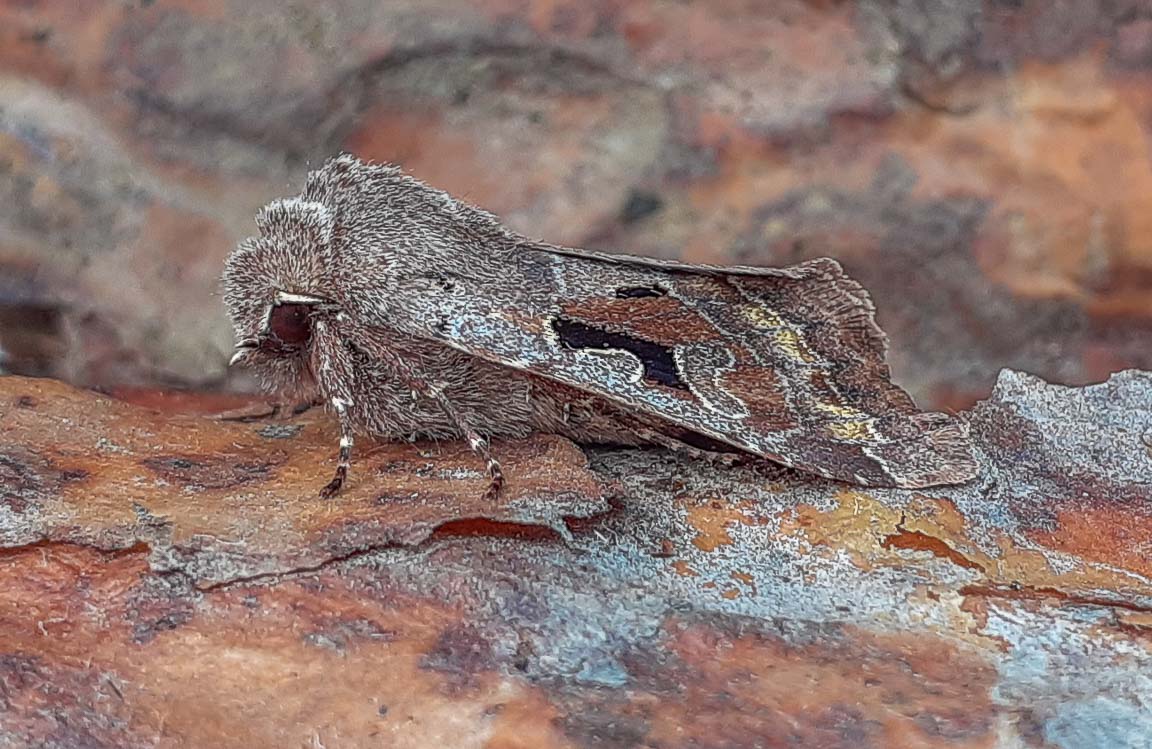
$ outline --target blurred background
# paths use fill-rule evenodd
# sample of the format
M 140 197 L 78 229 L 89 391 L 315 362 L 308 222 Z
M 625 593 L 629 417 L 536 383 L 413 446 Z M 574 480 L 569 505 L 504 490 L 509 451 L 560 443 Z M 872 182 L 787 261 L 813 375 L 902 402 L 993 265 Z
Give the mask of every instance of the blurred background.
M 1152 3 L 1147 0 L 842 0 L 403 0 L 9 0 L 0 3 L 0 363 L 7 372 L 58 377 L 80 384 L 245 389 L 253 384 L 226 369 L 233 342 L 217 288 L 224 257 L 254 229 L 253 215 L 266 201 L 297 192 L 308 169 L 340 151 L 399 164 L 416 176 L 501 215 L 517 231 L 548 241 L 712 263 L 785 264 L 820 255 L 834 255 L 871 290 L 892 343 L 893 373 L 926 406 L 962 408 L 988 392 L 1000 367 L 1020 368 L 1066 384 L 1096 381 L 1123 367 L 1152 368 Z

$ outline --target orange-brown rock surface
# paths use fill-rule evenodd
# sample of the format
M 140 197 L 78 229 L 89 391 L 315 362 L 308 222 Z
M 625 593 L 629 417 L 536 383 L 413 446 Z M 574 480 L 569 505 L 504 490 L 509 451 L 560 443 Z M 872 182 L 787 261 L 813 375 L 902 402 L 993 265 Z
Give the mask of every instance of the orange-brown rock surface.
M 878 299 L 881 322 L 893 337 L 895 374 L 925 406 L 968 407 L 1007 365 L 1066 383 L 1096 382 L 1125 367 L 1152 368 L 1152 13 L 1146 0 L 887 1 L 451 0 L 436 3 L 341 0 L 290 4 L 266 0 L 41 0 L 0 4 L 0 344 L 11 372 L 51 374 L 79 384 L 226 384 L 231 334 L 215 293 L 222 259 L 250 231 L 257 206 L 297 191 L 307 168 L 343 149 L 401 164 L 420 177 L 505 216 L 516 229 L 547 240 L 705 261 L 781 264 L 816 255 L 836 254 Z
M 349 489 L 331 502 L 315 497 L 332 469 L 335 430 L 325 415 L 310 412 L 291 420 L 220 421 L 212 413 L 242 405 L 236 398 L 125 392 L 121 401 L 46 380 L 0 377 L 0 747 L 515 747 L 707 749 L 792 746 L 855 749 L 1144 747 L 1152 728 L 1152 375 L 1131 370 L 1086 389 L 1063 388 L 1014 372 L 1003 373 L 991 398 L 968 413 L 984 469 L 976 482 L 928 491 L 864 490 L 764 466 L 727 468 L 650 450 L 587 451 L 548 435 L 496 446 L 510 479 L 496 502 L 482 502 L 483 467 L 461 444 L 369 445 L 358 455 Z

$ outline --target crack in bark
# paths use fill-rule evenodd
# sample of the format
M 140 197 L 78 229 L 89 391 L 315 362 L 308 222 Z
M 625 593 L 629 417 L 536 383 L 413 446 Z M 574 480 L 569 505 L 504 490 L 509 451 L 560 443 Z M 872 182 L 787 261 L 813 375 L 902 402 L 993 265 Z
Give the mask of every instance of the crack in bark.
M 1054 599 L 1075 605 L 1093 606 L 1142 613 L 1152 613 L 1152 605 L 1145 605 L 1122 600 L 1115 600 L 1099 596 L 1092 596 L 1064 591 L 1050 586 L 1031 586 L 1018 584 L 1004 585 L 988 585 L 978 584 L 964 586 L 958 591 L 962 596 L 967 597 L 1000 598 L 998 599 L 1043 601 L 1047 599 Z
M 305 575 L 391 550 L 401 549 L 417 554 L 428 550 L 431 545 L 443 539 L 481 536 L 490 538 L 503 537 L 546 542 L 566 540 L 563 534 L 551 527 L 526 523 L 495 521 L 481 517 L 452 519 L 437 525 L 426 536 L 416 543 L 389 542 L 369 545 L 343 554 L 332 556 L 313 564 L 293 567 L 281 571 L 263 572 L 234 578 L 204 585 L 193 582 L 200 591 L 209 592 L 272 579 L 279 580 Z M 180 570 L 180 574 L 189 574 Z

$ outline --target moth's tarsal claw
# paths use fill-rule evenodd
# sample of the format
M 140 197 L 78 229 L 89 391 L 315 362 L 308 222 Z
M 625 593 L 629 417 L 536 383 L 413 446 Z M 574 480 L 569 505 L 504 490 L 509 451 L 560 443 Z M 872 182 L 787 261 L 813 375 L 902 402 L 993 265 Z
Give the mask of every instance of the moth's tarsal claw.
M 503 472 L 499 463 L 494 459 L 489 457 L 487 463 L 487 468 L 489 479 L 489 484 L 483 496 L 482 501 L 486 503 L 491 502 L 495 502 L 499 497 L 505 483 Z
M 259 343 L 256 339 L 246 339 L 237 343 L 233 354 L 229 362 L 230 367 L 239 363 L 252 351 L 256 349 Z
M 320 491 L 319 496 L 324 499 L 330 499 L 340 492 L 345 482 L 347 475 L 347 468 L 344 466 L 339 466 L 333 479 Z

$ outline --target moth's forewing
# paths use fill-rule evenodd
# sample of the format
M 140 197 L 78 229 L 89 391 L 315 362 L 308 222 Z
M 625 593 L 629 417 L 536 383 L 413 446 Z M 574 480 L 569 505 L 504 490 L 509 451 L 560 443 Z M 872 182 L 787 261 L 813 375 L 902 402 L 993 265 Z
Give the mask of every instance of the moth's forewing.
M 416 322 L 422 333 L 482 358 L 560 381 L 757 455 L 819 474 L 864 484 L 917 487 L 968 480 L 977 472 L 964 423 L 944 415 L 919 413 L 907 394 L 891 383 L 884 358 L 886 344 L 865 291 L 827 258 L 781 269 L 719 268 L 603 255 L 542 246 L 524 247 L 509 275 L 507 294 L 465 287 L 445 298 Z
M 918 412 L 908 396 L 890 382 L 883 337 L 866 293 L 830 259 L 816 260 L 786 268 L 718 268 L 643 258 L 603 254 L 536 243 L 505 230 L 495 218 L 388 167 L 365 164 L 343 155 L 310 175 L 302 199 L 331 214 L 330 261 L 320 275 L 331 276 L 331 296 L 356 329 L 381 328 L 439 342 L 486 360 L 579 388 L 670 425 L 805 470 L 858 483 L 915 487 L 968 480 L 977 470 L 964 422 L 944 415 Z M 430 375 L 463 377 L 465 370 L 442 370 Z

